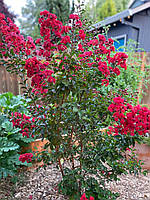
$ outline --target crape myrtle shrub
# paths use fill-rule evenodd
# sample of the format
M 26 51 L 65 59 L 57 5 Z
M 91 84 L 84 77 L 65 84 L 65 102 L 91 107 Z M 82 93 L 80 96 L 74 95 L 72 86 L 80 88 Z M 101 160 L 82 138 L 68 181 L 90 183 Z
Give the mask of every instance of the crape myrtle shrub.
M 26 85 L 27 86 L 25 95 L 30 96 L 32 103 L 29 108 L 35 120 L 36 125 L 32 130 L 49 141 L 45 147 L 50 147 L 51 154 L 45 149 L 39 157 L 39 159 L 43 159 L 45 165 L 55 163 L 62 174 L 62 179 L 58 186 L 59 191 L 73 199 L 80 199 L 82 193 L 82 198 L 109 199 L 116 199 L 118 195 L 109 190 L 105 187 L 105 183 L 114 180 L 118 180 L 118 175 L 128 173 L 128 172 L 138 174 L 141 170 L 141 162 L 137 160 L 133 150 L 126 156 L 127 149 L 135 145 L 135 141 L 140 142 L 141 138 L 150 128 L 150 111 L 144 107 L 131 105 L 133 96 L 123 90 L 114 88 L 114 84 L 120 74 L 120 69 L 127 70 L 126 61 L 128 56 L 124 53 L 120 52 L 116 53 L 114 48 L 112 39 L 106 39 L 103 35 L 93 36 L 92 33 L 87 32 L 87 26 L 84 20 L 81 20 L 77 14 L 71 14 L 68 24 L 64 26 L 60 21 L 58 21 L 56 15 L 52 14 L 47 11 L 42 11 L 39 20 L 41 38 L 39 38 L 34 42 L 30 36 L 25 40 L 16 25 L 9 19 L 5 19 L 4 15 L 0 14 L 0 30 L 2 34 L 2 39 L 0 57 L 7 66 L 9 71 L 17 73 L 23 80 L 25 85 L 27 79 L 31 79 L 31 85 Z M 28 162 L 33 158 L 29 157 Z

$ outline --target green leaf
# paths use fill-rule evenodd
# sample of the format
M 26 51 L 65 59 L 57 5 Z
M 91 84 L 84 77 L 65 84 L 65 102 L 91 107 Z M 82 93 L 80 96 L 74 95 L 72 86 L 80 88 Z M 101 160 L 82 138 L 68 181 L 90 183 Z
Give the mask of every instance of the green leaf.
M 73 112 L 78 112 L 78 108 L 77 107 L 73 107 Z
M 14 141 L 9 141 L 8 138 L 4 137 L 0 137 L 0 155 L 4 154 L 3 153 L 3 152 L 7 152 L 12 151 L 19 149 L 19 145 L 13 142 Z
M 1 126 L 3 126 L 1 127 L 5 129 L 5 131 L 10 132 L 13 130 L 13 126 L 12 122 L 8 121 L 5 121 L 4 124 L 3 122 Z

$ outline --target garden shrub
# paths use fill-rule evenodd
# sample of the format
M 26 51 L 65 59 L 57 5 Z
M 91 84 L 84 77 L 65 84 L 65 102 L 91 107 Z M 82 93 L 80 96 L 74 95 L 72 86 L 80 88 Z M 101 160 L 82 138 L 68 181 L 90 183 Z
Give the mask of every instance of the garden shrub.
M 34 41 L 30 36 L 25 41 L 18 28 L 10 19 L 5 20 L 4 15 L 0 14 L 0 30 L 2 34 L 1 52 L 0 56 L 9 71 L 17 73 L 23 80 L 25 85 L 27 86 L 25 95 L 31 98 L 30 110 L 37 126 L 33 126 L 33 130 L 50 141 L 45 147 L 49 146 L 51 150 L 51 154 L 43 150 L 41 157 L 46 165 L 54 163 L 60 171 L 62 176 L 62 180 L 59 184 L 59 191 L 73 199 L 79 199 L 84 192 L 88 198 L 103 199 L 115 199 L 119 196 L 106 188 L 106 182 L 117 181 L 119 175 L 129 173 L 137 174 L 141 172 L 141 162 L 137 160 L 135 155 L 131 148 L 135 143 L 141 141 L 141 135 L 144 135 L 150 128 L 150 111 L 145 107 L 131 105 L 133 101 L 134 96 L 121 88 L 116 88 L 116 77 L 118 77 L 128 69 L 126 63 L 128 56 L 124 53 L 115 51 L 112 38 L 107 40 L 102 34 L 95 36 L 88 31 L 84 20 L 81 21 L 77 14 L 71 14 L 68 25 L 64 26 L 57 18 L 56 15 L 52 14 L 47 11 L 42 11 L 40 15 L 39 22 L 41 30 L 41 37 Z M 31 79 L 31 85 L 26 84 L 27 79 Z M 127 157 L 126 155 L 129 148 L 131 149 L 131 153 Z M 31 161 L 31 156 L 24 156 L 29 161 Z M 85 194 L 82 199 L 86 199 Z M 24 155 L 20 160 L 23 160 Z
M 22 151 L 22 147 L 27 146 L 27 144 L 34 140 L 33 139 L 30 135 L 30 137 L 23 137 L 25 136 L 21 132 L 23 128 L 15 126 L 14 122 L 12 122 L 11 115 L 15 115 L 16 111 L 21 112 L 27 112 L 27 107 L 26 109 L 27 103 L 21 96 L 15 96 L 11 93 L 5 93 L 0 95 L 0 178 L 6 178 L 9 174 L 9 176 L 13 176 L 21 166 L 29 166 L 29 164 L 25 163 L 21 163 L 19 160 L 20 154 Z M 30 155 L 30 153 L 27 154 Z

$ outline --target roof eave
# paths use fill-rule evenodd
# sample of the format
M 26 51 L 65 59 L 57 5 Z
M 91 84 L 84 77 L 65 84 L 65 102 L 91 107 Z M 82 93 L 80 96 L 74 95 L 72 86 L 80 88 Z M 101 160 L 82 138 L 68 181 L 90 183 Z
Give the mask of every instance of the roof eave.
M 128 9 L 122 12 L 118 13 L 117 14 L 107 18 L 104 20 L 93 25 L 93 28 L 100 28 L 104 26 L 106 26 L 113 23 L 118 21 L 123 18 L 125 18 L 132 15 L 132 13 L 130 9 Z
M 133 9 L 129 9 L 122 11 L 124 12 L 117 13 L 117 14 L 107 18 L 104 20 L 93 25 L 91 29 L 92 30 L 103 27 L 116 22 L 120 20 L 121 19 L 125 18 L 129 16 L 132 16 L 137 13 L 148 8 L 150 8 L 150 2 L 146 2 L 148 3 L 142 4 L 142 5 L 137 7 Z

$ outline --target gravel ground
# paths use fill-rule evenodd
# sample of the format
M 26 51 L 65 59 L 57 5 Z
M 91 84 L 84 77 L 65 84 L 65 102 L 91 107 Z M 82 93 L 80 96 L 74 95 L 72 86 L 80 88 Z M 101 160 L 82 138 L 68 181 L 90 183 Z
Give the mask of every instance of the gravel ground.
M 61 179 L 61 175 L 58 171 L 55 166 L 49 166 L 45 171 L 42 167 L 37 173 L 34 169 L 24 174 L 20 175 L 20 181 L 16 183 L 15 188 L 8 178 L 7 181 L 1 181 L 0 186 L 0 200 L 30 200 L 28 199 L 37 200 L 68 200 L 68 198 L 58 194 L 57 189 L 57 185 L 58 183 Z M 116 192 L 118 192 L 122 195 L 117 199 L 120 200 L 150 200 L 150 171 L 147 176 L 139 175 L 141 176 L 137 177 L 129 175 L 124 175 L 120 177 L 121 180 L 116 183 L 112 183 L 107 186 Z

